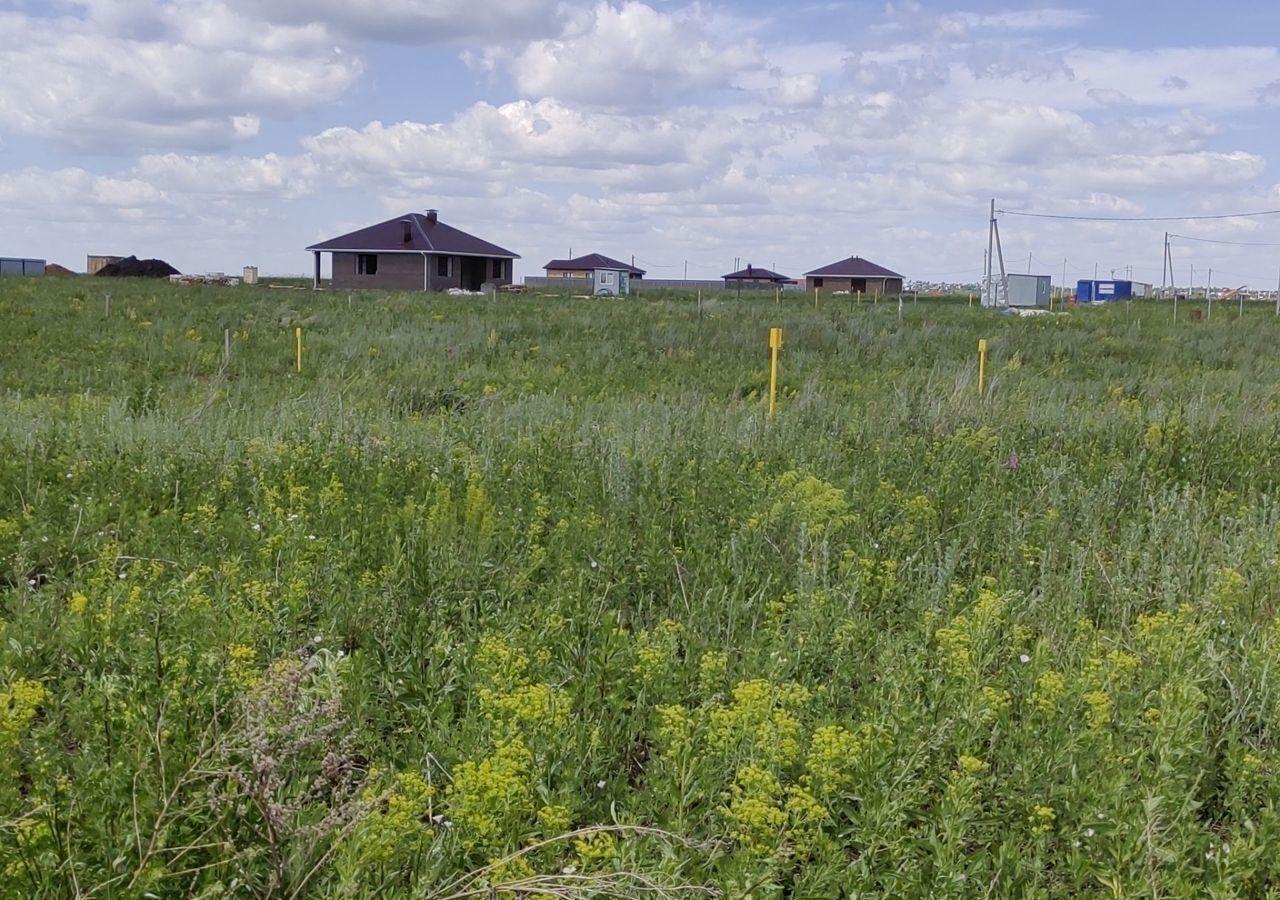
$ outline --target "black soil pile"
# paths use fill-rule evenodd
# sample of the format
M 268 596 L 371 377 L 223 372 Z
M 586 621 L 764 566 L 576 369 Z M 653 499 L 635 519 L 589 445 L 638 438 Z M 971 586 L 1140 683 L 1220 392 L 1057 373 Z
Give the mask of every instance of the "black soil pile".
M 161 278 L 167 278 L 171 275 L 176 275 L 180 272 L 163 260 L 153 259 L 140 260 L 133 255 L 105 266 L 96 273 L 100 277 Z

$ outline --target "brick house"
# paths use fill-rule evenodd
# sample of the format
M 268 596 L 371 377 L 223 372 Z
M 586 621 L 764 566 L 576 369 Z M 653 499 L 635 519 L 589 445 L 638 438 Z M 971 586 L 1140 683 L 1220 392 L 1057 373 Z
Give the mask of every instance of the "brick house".
M 436 209 L 421 213 L 411 213 L 308 247 L 314 255 L 313 287 L 320 287 L 321 253 L 332 254 L 332 286 L 336 289 L 373 289 L 407 291 L 441 291 L 453 288 L 479 292 L 485 284 L 504 285 L 512 283 L 513 263 L 519 255 L 448 225 L 439 220 Z
M 903 287 L 903 276 L 860 257 L 854 256 L 806 273 L 806 289 L 810 292 L 816 290 L 827 293 L 842 291 L 853 294 L 859 292 L 870 295 L 890 295 L 901 294 Z

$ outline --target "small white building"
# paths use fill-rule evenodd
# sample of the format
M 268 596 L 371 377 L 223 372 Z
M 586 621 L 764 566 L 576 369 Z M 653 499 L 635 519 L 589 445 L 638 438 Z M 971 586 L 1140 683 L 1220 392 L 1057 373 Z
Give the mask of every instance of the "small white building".
M 1051 306 L 1052 289 L 1052 276 L 1046 275 L 1010 274 L 1003 278 L 997 274 L 993 276 L 990 285 L 984 285 L 981 294 L 981 305 L 985 307 L 1047 308 Z M 1006 282 L 1008 292 L 1006 297 L 1005 290 Z
M 543 267 L 549 284 L 555 285 L 561 279 L 565 285 L 580 286 L 595 296 L 622 295 L 630 294 L 631 281 L 643 279 L 645 272 L 625 263 L 597 253 L 573 258 L 552 260 Z

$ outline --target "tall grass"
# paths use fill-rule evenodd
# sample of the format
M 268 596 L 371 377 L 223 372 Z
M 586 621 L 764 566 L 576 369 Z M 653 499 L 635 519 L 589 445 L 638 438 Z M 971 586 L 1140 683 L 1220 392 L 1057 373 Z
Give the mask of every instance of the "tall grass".
M 454 299 L 83 282 L 0 282 L 7 349 L 0 362 L 0 864 L 14 896 L 445 896 L 460 890 L 603 897 L 723 891 L 730 896 L 1262 896 L 1277 883 L 1277 696 L 1277 372 L 1269 361 L 1280 323 L 1261 309 L 1196 323 L 1154 304 L 1073 310 L 1062 318 L 1008 319 L 955 303 L 855 304 L 847 298 L 720 300 Z M 764 415 L 768 327 L 785 329 L 780 415 Z M 977 338 L 992 341 L 987 392 L 977 393 Z M 304 371 L 292 372 L 292 327 L 304 328 Z

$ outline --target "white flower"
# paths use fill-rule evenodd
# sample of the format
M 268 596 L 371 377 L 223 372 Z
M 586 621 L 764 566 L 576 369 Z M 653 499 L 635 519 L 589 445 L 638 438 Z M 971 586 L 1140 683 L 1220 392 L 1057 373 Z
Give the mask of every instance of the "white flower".
M 66 479 L 70 479 L 74 478 L 73 473 L 70 472 L 66 473 Z
M 262 529 L 260 523 L 255 523 L 252 525 L 252 529 L 254 532 L 258 532 Z
M 590 558 L 590 568 L 594 569 L 598 568 L 598 562 L 594 558 Z
M 1072 847 L 1074 848 L 1078 848 L 1081 846 L 1081 842 L 1078 840 L 1073 840 L 1072 843 Z
M 1019 662 L 1023 664 L 1028 664 L 1031 660 L 1030 656 L 1026 654 L 1021 654 L 1019 657 Z
M 606 781 L 601 780 L 596 783 L 597 789 L 604 789 L 606 786 Z
M 1208 850 L 1210 851 L 1206 851 L 1205 856 L 1206 860 L 1213 860 L 1214 854 L 1212 850 Z
M 122 571 L 118 573 L 118 579 L 123 580 L 128 578 L 127 572 Z
M 1086 837 L 1091 838 L 1095 836 L 1095 830 L 1092 828 L 1087 828 L 1084 833 Z
M 566 865 L 562 870 L 562 874 L 567 875 L 572 875 L 576 873 L 576 867 L 572 865 Z
M 321 635 L 318 634 L 313 636 L 312 643 L 316 644 L 320 643 L 322 639 Z

